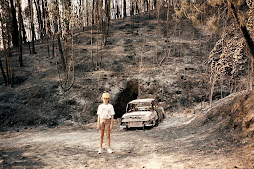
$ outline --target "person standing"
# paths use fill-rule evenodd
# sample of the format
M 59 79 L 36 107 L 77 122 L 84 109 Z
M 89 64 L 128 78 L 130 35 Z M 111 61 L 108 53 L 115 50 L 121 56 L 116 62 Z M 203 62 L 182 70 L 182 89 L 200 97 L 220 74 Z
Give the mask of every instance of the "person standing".
M 111 142 L 110 133 L 113 128 L 114 116 L 115 114 L 113 106 L 109 103 L 110 95 L 109 93 L 103 93 L 101 98 L 102 98 L 103 103 L 98 106 L 97 115 L 98 115 L 97 120 L 97 127 L 100 133 L 100 147 L 98 153 L 99 154 L 103 153 L 102 152 L 102 148 L 104 135 L 104 131 L 106 130 L 107 142 L 107 152 L 109 153 L 113 153 L 113 152 L 110 147 Z

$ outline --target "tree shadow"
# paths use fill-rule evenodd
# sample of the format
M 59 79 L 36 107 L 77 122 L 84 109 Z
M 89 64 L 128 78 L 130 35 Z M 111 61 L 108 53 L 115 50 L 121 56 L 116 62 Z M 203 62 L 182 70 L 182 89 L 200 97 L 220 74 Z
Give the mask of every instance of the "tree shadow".
M 10 149 L 0 150 L 0 157 L 1 159 L 0 164 L 0 168 L 34 168 L 40 166 L 40 167 L 45 165 L 39 161 L 41 160 L 39 159 L 35 156 L 24 156 L 23 153 L 25 153 L 25 150 L 21 150 L 14 148 L 16 149 Z

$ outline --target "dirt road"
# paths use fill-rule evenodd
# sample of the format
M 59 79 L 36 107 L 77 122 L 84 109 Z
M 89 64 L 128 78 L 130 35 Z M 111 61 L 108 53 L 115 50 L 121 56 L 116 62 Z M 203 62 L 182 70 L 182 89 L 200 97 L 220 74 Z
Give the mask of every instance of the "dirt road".
M 198 127 L 193 128 L 192 124 L 200 114 L 189 114 L 179 115 L 166 118 L 158 127 L 147 130 L 141 130 L 123 131 L 119 129 L 119 123 L 116 121 L 115 127 L 112 132 L 112 144 L 113 154 L 107 154 L 105 148 L 103 154 L 97 154 L 99 139 L 99 134 L 95 127 L 95 123 L 83 126 L 58 127 L 53 129 L 30 129 L 18 132 L 9 132 L 1 133 L 0 150 L 0 168 L 10 167 L 17 168 L 32 168 L 36 167 L 45 168 L 151 168 L 155 169 L 160 168 L 254 168 L 254 144 L 243 144 L 249 140 L 243 140 L 239 143 L 232 138 L 214 132 L 214 128 Z

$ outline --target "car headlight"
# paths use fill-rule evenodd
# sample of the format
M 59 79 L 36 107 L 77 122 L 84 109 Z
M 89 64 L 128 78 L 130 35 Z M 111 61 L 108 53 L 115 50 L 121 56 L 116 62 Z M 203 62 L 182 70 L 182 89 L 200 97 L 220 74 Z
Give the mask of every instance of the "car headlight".
M 125 126 L 129 123 L 125 122 L 121 122 L 122 127 L 123 126 Z
M 153 120 L 147 120 L 149 121 L 145 121 L 144 124 L 153 124 Z

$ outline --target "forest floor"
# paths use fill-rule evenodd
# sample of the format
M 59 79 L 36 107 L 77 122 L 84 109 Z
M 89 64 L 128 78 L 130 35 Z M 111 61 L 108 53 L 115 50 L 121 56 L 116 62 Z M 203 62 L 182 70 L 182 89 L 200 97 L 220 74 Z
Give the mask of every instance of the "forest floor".
M 253 104 L 251 101 L 254 97 L 254 92 L 242 92 L 225 98 L 216 103 L 214 107 L 209 107 L 202 109 L 198 108 L 192 112 L 184 112 L 166 117 L 162 123 L 157 127 L 145 130 L 121 130 L 119 126 L 119 120 L 115 120 L 114 128 L 111 133 L 113 154 L 106 154 L 106 144 L 104 143 L 104 150 L 103 154 L 97 154 L 99 142 L 99 133 L 96 127 L 96 123 L 90 123 L 86 125 L 74 124 L 67 126 L 61 126 L 51 129 L 42 127 L 29 129 L 16 132 L 2 132 L 0 138 L 0 168 L 12 167 L 15 168 L 98 168 L 148 168 L 152 169 L 167 168 L 225 168 L 242 168 L 249 169 L 254 168 L 254 144 L 253 140 L 254 130 L 253 117 L 254 119 Z M 233 107 L 238 110 L 240 108 L 245 111 L 241 113 L 230 114 Z M 241 117 L 241 124 L 235 121 Z M 223 113 L 226 109 L 227 113 Z

